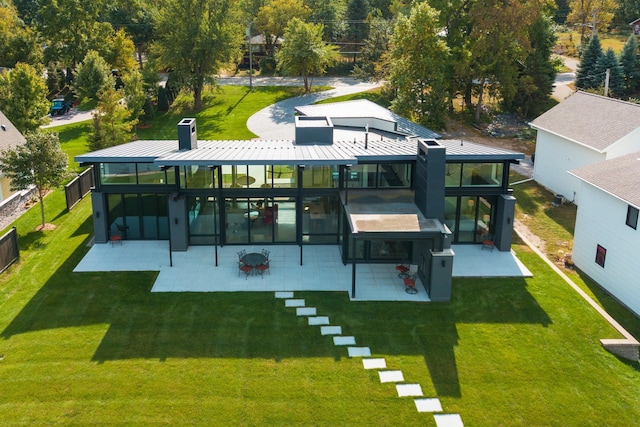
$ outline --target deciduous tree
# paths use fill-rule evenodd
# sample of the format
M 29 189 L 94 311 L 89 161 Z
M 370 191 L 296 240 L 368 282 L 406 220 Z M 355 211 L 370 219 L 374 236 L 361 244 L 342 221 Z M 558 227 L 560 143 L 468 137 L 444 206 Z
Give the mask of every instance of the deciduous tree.
M 422 124 L 440 129 L 444 128 L 444 119 L 446 112 L 446 99 L 445 68 L 449 52 L 444 40 L 439 36 L 438 13 L 426 3 L 417 3 L 412 7 L 409 17 L 399 16 L 391 40 L 391 71 L 389 79 L 390 84 L 396 93 L 396 98 L 392 102 L 391 106 L 393 110 Z
M 38 42 L 36 34 L 19 19 L 16 9 L 10 3 L 4 6 L 0 3 L 0 67 L 12 68 L 19 62 L 27 63 L 39 69 L 42 67 L 43 55 L 42 50 Z
M 243 27 L 239 23 L 239 11 L 234 8 L 237 4 L 229 0 L 169 0 L 160 11 L 156 26 L 157 40 L 153 46 L 161 64 L 179 74 L 186 85 L 194 94 L 194 109 L 199 110 L 202 105 L 202 92 L 205 84 L 222 65 L 237 56 L 244 32 Z
M 569 4 L 570 11 L 566 19 L 566 24 L 572 24 L 580 28 L 581 40 L 583 44 L 588 34 L 587 29 L 594 33 L 596 31 L 606 32 L 614 16 L 614 13 L 617 8 L 616 0 L 571 0 Z
M 328 66 L 334 64 L 337 59 L 339 49 L 335 46 L 325 44 L 322 38 L 323 34 L 323 25 L 306 23 L 295 17 L 289 24 L 285 31 L 283 44 L 281 48 L 277 53 L 278 68 L 284 73 L 290 75 L 299 75 L 303 78 L 304 88 L 308 92 L 310 87 L 309 78 L 312 74 L 324 74 Z
M 58 134 L 38 132 L 30 132 L 25 135 L 26 143 L 15 148 L 3 151 L 0 156 L 0 169 L 11 180 L 11 190 L 24 190 L 32 186 L 36 187 L 41 209 L 41 230 L 46 226 L 45 220 L 44 197 L 48 190 L 61 184 L 67 176 L 68 155 L 61 149 Z
M 100 92 L 105 90 L 109 87 L 114 87 L 115 81 L 111 72 L 111 68 L 107 62 L 95 51 L 89 51 L 81 64 L 77 68 L 74 74 L 75 80 L 73 85 L 73 89 L 80 98 L 97 99 Z
M 122 144 L 131 140 L 131 131 L 137 120 L 129 120 L 130 113 L 122 102 L 122 92 L 111 87 L 99 93 L 99 100 L 96 110 L 93 114 L 93 131 L 89 138 L 89 149 L 93 151 L 108 147 Z
M 264 35 L 267 49 L 273 56 L 278 39 L 282 38 L 288 25 L 294 18 L 298 18 L 304 21 L 312 11 L 300 0 L 271 0 L 270 2 L 261 7 L 258 11 L 255 21 L 256 28 Z
M 46 83 L 37 70 L 28 64 L 18 63 L 12 71 L 0 72 L 0 108 L 10 121 L 22 132 L 34 131 L 48 122 L 47 114 L 51 105 L 47 98 L 47 88 Z

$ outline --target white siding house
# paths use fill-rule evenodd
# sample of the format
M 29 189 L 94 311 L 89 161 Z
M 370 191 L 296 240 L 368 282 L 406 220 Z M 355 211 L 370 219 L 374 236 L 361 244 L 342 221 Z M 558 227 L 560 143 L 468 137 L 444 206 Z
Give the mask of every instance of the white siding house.
M 567 173 L 568 171 L 628 154 L 640 150 L 640 105 L 588 93 L 578 91 L 556 106 L 529 123 L 537 132 L 534 171 L 534 179 L 541 185 L 579 205 L 581 180 Z
M 26 141 L 25 137 L 20 132 L 0 110 L 0 152 L 8 149 L 12 149 L 19 145 L 23 145 Z M 0 202 L 8 198 L 13 193 L 10 188 L 10 181 L 0 170 Z
M 569 172 L 573 177 L 581 182 L 581 202 L 578 208 L 575 229 L 573 249 L 573 260 L 575 265 L 621 302 L 640 316 L 640 226 L 637 213 L 640 209 L 640 151 L 622 157 L 581 168 Z

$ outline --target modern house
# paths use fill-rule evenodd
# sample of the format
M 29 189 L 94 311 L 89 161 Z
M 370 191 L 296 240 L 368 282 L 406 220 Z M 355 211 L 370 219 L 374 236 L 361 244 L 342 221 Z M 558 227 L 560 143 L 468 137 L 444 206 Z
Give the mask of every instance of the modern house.
M 586 273 L 623 304 L 630 308 L 636 315 L 640 315 L 640 279 L 638 275 L 638 255 L 640 251 L 640 233 L 638 219 L 640 208 L 640 151 L 628 155 L 571 171 L 572 175 L 582 182 L 581 201 L 577 214 L 573 250 L 573 260 L 576 266 Z
M 15 148 L 20 145 L 24 145 L 26 141 L 25 137 L 21 133 L 0 110 L 0 151 L 2 151 Z M 10 188 L 10 181 L 0 170 L 0 202 L 4 201 L 10 197 L 13 193 Z
M 298 107 L 293 140 L 206 141 L 198 139 L 195 119 L 187 118 L 178 123 L 178 141 L 138 141 L 77 156 L 76 161 L 93 167 L 96 185 L 92 192 L 95 243 L 106 243 L 115 235 L 128 239 L 169 239 L 170 251 L 182 251 L 193 245 L 295 244 L 300 246 L 301 258 L 304 245 L 337 245 L 345 262 L 354 264 L 354 294 L 356 263 L 411 263 L 418 266 L 418 273 L 432 301 L 449 300 L 453 258 L 452 243 L 480 244 L 488 238 L 499 251 L 510 251 L 515 202 L 508 185 L 509 165 L 523 158 L 523 154 L 457 140 L 439 140 L 439 135 L 366 100 Z
M 640 150 L 640 105 L 579 91 L 529 123 L 537 132 L 534 171 L 534 179 L 541 185 L 579 205 L 581 182 L 577 177 L 567 173 L 568 171 L 628 154 Z

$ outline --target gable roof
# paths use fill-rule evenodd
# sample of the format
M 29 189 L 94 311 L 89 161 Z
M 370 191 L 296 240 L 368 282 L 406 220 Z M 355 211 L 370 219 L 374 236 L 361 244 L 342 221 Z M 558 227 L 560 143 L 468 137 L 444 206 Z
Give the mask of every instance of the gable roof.
M 640 209 L 640 187 L 638 184 L 638 178 L 640 175 L 640 152 L 636 152 L 630 154 L 594 164 L 570 171 L 569 173 L 588 183 Z
M 614 143 L 640 127 L 640 105 L 579 91 L 578 91 L 534 120 L 530 124 L 534 129 L 546 131 L 603 153 Z
M 19 130 L 14 126 L 4 114 L 0 110 L 0 152 L 12 148 L 14 148 L 19 145 L 23 145 L 26 141 L 25 137 L 21 134 Z

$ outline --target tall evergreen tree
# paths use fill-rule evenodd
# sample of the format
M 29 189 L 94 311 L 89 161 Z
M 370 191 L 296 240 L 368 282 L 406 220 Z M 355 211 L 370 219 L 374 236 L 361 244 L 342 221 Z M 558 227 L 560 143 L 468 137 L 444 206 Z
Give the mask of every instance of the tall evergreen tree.
M 551 54 L 556 38 L 553 31 L 551 18 L 540 16 L 532 25 L 529 30 L 529 38 L 531 45 L 531 49 L 524 62 L 524 69 L 518 80 L 516 92 L 510 110 L 519 112 L 524 117 L 536 116 L 546 111 L 552 90 L 556 72 L 551 61 Z
M 603 80 L 597 74 L 596 64 L 603 55 L 602 49 L 598 35 L 595 33 L 589 41 L 581 56 L 580 61 L 576 74 L 576 86 L 580 89 L 591 89 L 599 87 Z
M 622 68 L 615 53 L 612 48 L 608 48 L 605 54 L 597 62 L 596 67 L 597 75 L 601 77 L 601 82 L 597 87 L 602 86 L 605 81 L 605 77 L 608 69 L 609 73 L 608 96 L 617 97 L 624 95 L 625 89 Z
M 633 93 L 640 88 L 640 60 L 638 50 L 638 44 L 635 35 L 631 34 L 624 46 L 620 56 L 620 64 L 622 68 L 623 76 L 626 92 L 627 95 Z

